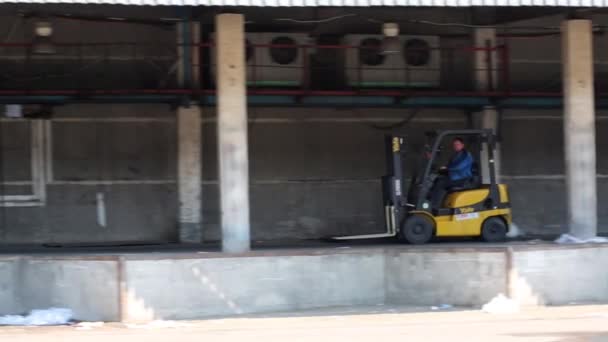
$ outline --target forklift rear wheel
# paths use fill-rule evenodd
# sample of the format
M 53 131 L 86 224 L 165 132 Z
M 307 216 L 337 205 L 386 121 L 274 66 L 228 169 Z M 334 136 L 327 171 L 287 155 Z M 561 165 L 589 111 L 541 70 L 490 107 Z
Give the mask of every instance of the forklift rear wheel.
M 413 244 L 423 244 L 427 242 L 432 238 L 434 231 L 434 226 L 430 219 L 419 215 L 414 215 L 405 219 L 403 223 L 399 232 L 399 239 Z
M 507 228 L 506 224 L 502 218 L 496 217 L 491 217 L 484 221 L 482 228 L 482 237 L 484 241 L 491 242 L 500 242 L 505 241 L 506 238 Z

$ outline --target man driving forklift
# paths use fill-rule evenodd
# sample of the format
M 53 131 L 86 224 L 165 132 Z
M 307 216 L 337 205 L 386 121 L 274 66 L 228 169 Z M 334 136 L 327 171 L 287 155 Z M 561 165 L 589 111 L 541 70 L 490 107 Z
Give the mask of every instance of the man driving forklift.
M 408 151 L 405 136 L 389 136 L 386 141 L 387 161 L 387 173 L 382 179 L 382 189 L 386 230 L 381 233 L 332 237 L 336 240 L 345 240 L 396 237 L 401 241 L 416 244 L 426 243 L 434 237 L 477 236 L 489 242 L 499 242 L 504 240 L 512 220 L 511 209 L 507 185 L 498 183 L 494 164 L 495 136 L 491 130 L 466 129 L 431 132 L 425 135 L 433 142 L 428 145 L 423 156 L 423 169 L 419 175 L 409 174 L 406 156 Z M 451 141 L 455 153 L 441 176 L 435 166 L 440 154 L 443 139 Z M 473 141 L 480 145 L 479 148 L 472 147 L 473 155 L 466 149 L 462 138 L 451 138 L 467 136 L 467 141 Z M 488 180 L 479 179 L 479 161 L 488 172 Z M 433 205 L 429 199 L 429 195 L 438 185 L 437 205 Z M 411 178 L 410 182 L 405 182 L 409 175 Z M 438 177 L 444 179 L 437 182 Z
M 473 176 L 472 172 L 473 160 L 471 153 L 466 150 L 464 140 L 460 137 L 455 137 L 452 141 L 452 146 L 454 154 L 450 159 L 448 165 L 440 168 L 441 175 L 435 180 L 432 192 L 431 200 L 432 206 L 436 208 L 440 207 L 448 191 L 453 188 L 458 187 L 463 187 L 469 182 L 470 182 Z

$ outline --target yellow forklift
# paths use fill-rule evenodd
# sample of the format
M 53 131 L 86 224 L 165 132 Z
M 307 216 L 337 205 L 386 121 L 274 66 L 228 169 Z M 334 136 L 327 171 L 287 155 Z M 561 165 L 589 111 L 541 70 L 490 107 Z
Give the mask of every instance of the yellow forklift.
M 413 244 L 423 244 L 435 237 L 480 237 L 489 242 L 497 242 L 504 241 L 510 225 L 512 216 L 506 184 L 497 184 L 494 160 L 495 144 L 495 136 L 491 130 L 469 130 L 451 130 L 427 133 L 430 143 L 426 145 L 425 157 L 423 157 L 421 177 L 412 174 L 406 175 L 404 171 L 407 149 L 407 145 L 404 137 L 394 136 L 387 138 L 388 166 L 388 174 L 382 179 L 386 229 L 385 233 L 335 237 L 332 239 L 339 240 L 370 239 L 377 238 L 396 237 L 401 241 Z M 469 150 L 474 159 L 473 176 L 464 186 L 450 189 L 440 206 L 433 207 L 430 196 L 435 180 L 442 171 L 436 167 L 444 143 L 456 137 L 461 137 L 477 147 Z M 489 172 L 489 183 L 484 185 L 479 174 L 480 161 L 484 161 Z M 405 180 L 408 175 L 411 181 L 406 187 Z

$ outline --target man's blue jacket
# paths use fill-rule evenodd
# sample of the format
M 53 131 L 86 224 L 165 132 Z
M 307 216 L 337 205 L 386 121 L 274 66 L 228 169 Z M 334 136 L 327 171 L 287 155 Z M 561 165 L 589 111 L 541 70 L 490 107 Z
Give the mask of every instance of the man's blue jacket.
M 462 150 L 454 155 L 451 159 L 447 167 L 450 180 L 455 181 L 463 180 L 472 178 L 472 173 L 473 159 L 470 153 L 466 150 Z

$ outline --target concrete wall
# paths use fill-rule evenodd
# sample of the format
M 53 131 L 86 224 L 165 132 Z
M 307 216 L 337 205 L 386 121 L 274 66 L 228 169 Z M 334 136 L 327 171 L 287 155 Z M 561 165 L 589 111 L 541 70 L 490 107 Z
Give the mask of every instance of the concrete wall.
M 53 40 L 56 44 L 54 54 L 48 56 L 42 55 L 32 55 L 28 47 L 0 47 L 0 69 L 4 75 L 0 83 L 0 89 L 130 89 L 166 87 L 175 87 L 175 70 L 172 66 L 178 57 L 175 45 L 175 31 L 173 25 L 130 24 L 125 21 L 107 21 L 62 19 L 55 17 L 49 19 L 53 26 Z M 5 32 L 3 43 L 30 43 L 34 35 L 33 27 L 40 17 L 18 14 L 19 13 L 44 13 L 81 16 L 96 18 L 104 16 L 137 20 L 151 19 L 158 22 L 159 18 L 174 16 L 176 14 L 159 7 L 138 8 L 134 7 L 90 6 L 74 6 L 57 4 L 49 6 L 18 4 L 0 7 L 0 32 Z M 30 58 L 23 59 L 28 53 Z M 139 42 L 136 47 L 132 42 Z
M 128 300 L 124 320 L 177 319 L 191 319 L 210 316 L 307 309 L 307 308 L 352 305 L 371 305 L 384 303 L 383 279 L 384 259 L 382 253 L 354 253 L 302 256 L 284 256 L 280 258 L 258 257 L 166 260 L 132 260 L 125 264 Z M 159 297 L 160 288 L 172 288 L 168 293 Z M 158 278 L 159 270 L 163 275 L 162 280 Z
M 510 70 L 510 78 L 512 90 L 527 91 L 562 91 L 561 40 L 559 29 L 564 17 L 563 15 L 557 15 L 510 23 L 506 39 L 500 41 L 509 45 Z M 606 78 L 608 71 L 608 54 L 604 47 L 608 41 L 606 34 L 596 33 L 593 40 L 595 83 L 596 90 L 606 92 L 608 85 Z M 608 16 L 604 14 L 593 14 L 592 19 L 594 25 L 605 25 L 608 21 Z
M 20 258 L 16 257 L 4 257 L 0 259 L 0 315 L 21 313 L 22 307 L 19 298 L 19 282 L 18 284 L 19 274 Z
M 27 257 L 2 257 L 0 261 L 0 314 L 23 313 L 35 308 L 66 307 L 74 310 L 76 320 L 147 321 L 157 319 L 186 319 L 355 305 L 408 305 L 428 307 L 443 304 L 478 308 L 500 293 L 507 294 L 523 305 L 560 305 L 572 303 L 601 303 L 608 300 L 608 248 L 604 245 L 588 246 L 486 246 L 476 249 L 457 247 L 442 248 L 434 247 L 404 248 L 400 247 L 335 249 L 310 249 L 298 252 L 277 250 L 251 253 L 245 256 L 228 257 L 219 253 L 199 254 L 172 254 L 70 257 L 45 256 Z
M 339 234 L 379 231 L 383 230 L 383 215 L 380 178 L 385 172 L 384 145 L 384 135 L 392 132 L 407 135 L 411 138 L 413 147 L 421 145 L 424 139 L 423 131 L 452 127 L 465 128 L 464 112 L 457 110 L 434 111 L 422 109 L 409 123 L 404 123 L 414 112 L 406 110 L 368 109 L 270 109 L 255 108 L 250 110 L 250 174 L 252 181 L 252 239 L 292 239 L 315 238 Z M 204 126 L 203 175 L 204 180 L 215 182 L 217 177 L 214 125 L 209 124 Z M 203 234 L 209 239 L 219 238 L 214 227 L 219 223 L 214 197 L 209 198 L 203 202 L 203 215 L 208 228 Z M 217 190 L 217 185 L 208 185 L 202 192 L 214 196 Z
M 169 107 L 160 105 L 81 105 L 58 107 L 51 123 L 52 136 L 46 139 L 52 154 L 46 162 L 52 172 L 52 179 L 47 180 L 47 202 L 43 207 L 23 208 L 4 208 L 0 213 L 3 218 L 0 230 L 6 243 L 153 241 L 173 241 L 176 235 L 175 136 L 175 117 Z M 462 110 L 422 110 L 416 113 L 406 110 L 369 109 L 345 110 L 322 109 L 255 108 L 250 111 L 250 141 L 253 238 L 257 240 L 318 238 L 331 235 L 382 230 L 383 224 L 379 178 L 385 173 L 384 148 L 384 135 L 392 132 L 409 135 L 414 147 L 421 147 L 424 131 L 452 127 L 464 128 L 467 122 Z M 206 109 L 203 130 L 203 213 L 204 239 L 219 240 L 219 221 L 215 124 L 212 109 Z M 99 225 L 97 196 L 104 193 L 107 225 Z
M 557 234 L 566 232 L 566 211 L 563 146 L 563 123 L 560 110 L 504 110 L 502 114 L 501 129 L 503 160 L 502 166 L 503 178 L 510 187 L 515 221 L 527 231 L 534 234 L 547 235 Z M 599 232 L 608 232 L 605 226 L 608 221 L 608 213 L 602 204 L 607 200 L 604 194 L 608 184 L 605 176 L 608 172 L 608 164 L 603 156 L 608 152 L 608 145 L 605 141 L 608 133 L 607 112 L 599 109 L 596 114 L 598 197 Z
M 170 107 L 162 105 L 74 105 L 57 108 L 51 124 L 52 136 L 45 139 L 53 156 L 45 161 L 53 173 L 46 182 L 47 200 L 44 206 L 0 209 L 0 235 L 4 243 L 45 243 L 147 241 L 175 241 L 177 232 L 176 165 L 175 115 Z M 383 139 L 385 134 L 396 133 L 407 135 L 414 151 L 422 145 L 424 130 L 467 127 L 465 111 L 457 109 L 427 109 L 418 111 L 374 108 L 358 109 L 250 108 L 250 155 L 252 222 L 253 240 L 313 239 L 334 235 L 382 231 L 383 227 L 380 178 L 385 172 Z M 558 110 L 503 110 L 501 124 L 503 180 L 510 186 L 515 222 L 528 233 L 551 236 L 566 232 L 562 121 Z M 205 240 L 220 240 L 215 122 L 213 109 L 205 108 L 203 124 L 203 236 Z M 3 122 L 5 192 L 11 194 L 30 190 L 22 183 L 30 178 L 29 132 L 26 124 L 10 123 L 19 129 L 13 129 Z M 606 112 L 598 111 L 598 171 L 600 232 L 605 232 L 608 213 L 603 207 L 608 165 L 601 156 L 606 153 Z M 100 225 L 97 194 L 104 194 L 106 226 Z M 414 153 L 406 163 L 414 165 Z
M 176 157 L 176 131 L 174 114 L 168 105 L 109 106 L 72 106 L 58 107 L 44 139 L 47 153 L 43 163 L 46 172 L 45 183 L 47 198 L 44 205 L 35 207 L 13 207 L 0 210 L 0 235 L 4 243 L 49 243 L 139 241 L 170 241 L 176 238 L 176 218 L 177 202 L 175 181 Z M 14 149 L 15 141 L 24 140 L 29 141 L 31 132 L 11 129 L 12 121 L 3 123 L 3 158 L 2 168 L 5 180 L 3 186 L 9 194 L 23 188 L 23 181 L 31 181 L 29 144 L 17 145 L 20 149 Z M 105 208 L 105 216 L 99 210 L 101 203 Z M 103 204 L 98 199 L 98 194 L 103 194 Z M 31 193 L 31 185 L 24 188 Z M 11 174 L 20 175 L 17 180 Z M 22 122 L 23 126 L 27 128 L 27 122 Z
M 53 307 L 63 307 L 73 309 L 76 319 L 95 321 L 101 320 L 110 321 L 119 319 L 119 277 L 117 259 L 99 257 L 95 258 L 44 258 L 0 257 L 0 314 L 22 314 L 34 309 L 39 309 Z
M 522 250 L 514 253 L 513 262 L 513 270 L 511 288 L 514 298 L 524 305 L 563 305 L 578 303 L 607 302 L 608 298 L 608 279 L 605 271 L 608 266 L 608 248 L 604 247 L 598 248 L 591 248 L 587 246 L 578 248 L 560 248 L 548 250 Z
M 114 320 L 119 309 L 118 263 L 114 260 L 87 260 L 67 259 L 63 260 L 33 259 L 23 259 L 19 268 L 20 276 L 17 283 L 19 287 L 18 293 L 23 311 L 29 311 L 33 309 L 56 307 L 64 307 L 72 309 L 76 318 L 80 320 Z
M 504 291 L 507 280 L 506 270 L 507 266 L 506 255 L 502 249 L 450 251 L 423 251 L 417 250 L 405 251 L 397 249 L 386 250 L 386 268 L 387 272 L 386 277 L 386 294 L 388 303 L 423 305 L 448 303 L 452 305 L 465 306 L 480 306 L 492 299 L 496 294 Z

